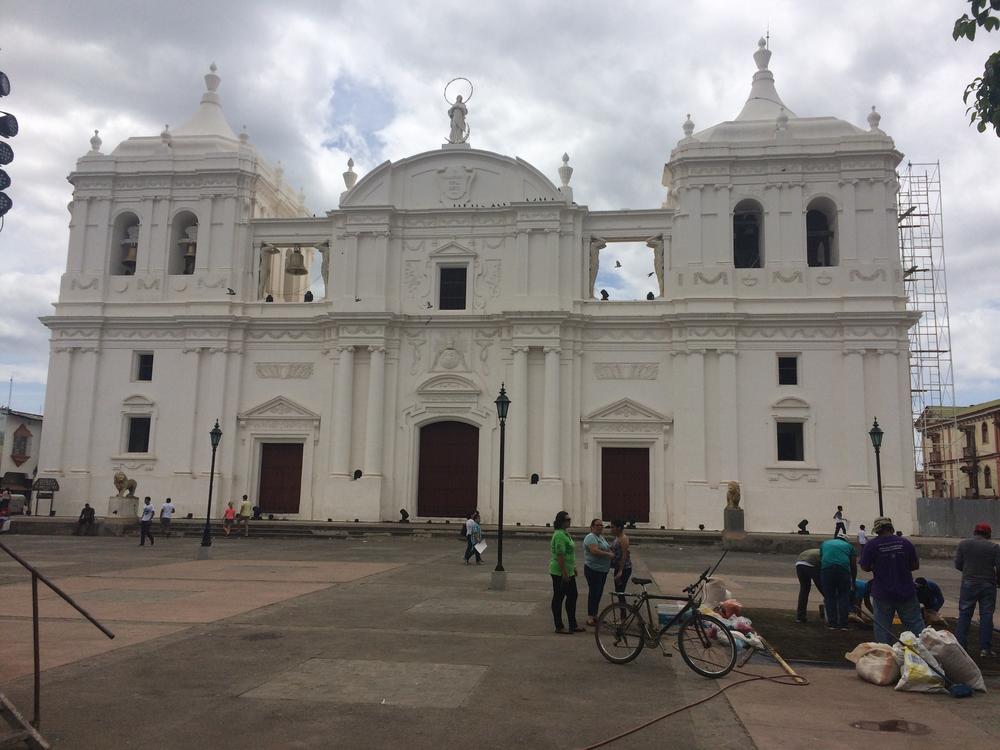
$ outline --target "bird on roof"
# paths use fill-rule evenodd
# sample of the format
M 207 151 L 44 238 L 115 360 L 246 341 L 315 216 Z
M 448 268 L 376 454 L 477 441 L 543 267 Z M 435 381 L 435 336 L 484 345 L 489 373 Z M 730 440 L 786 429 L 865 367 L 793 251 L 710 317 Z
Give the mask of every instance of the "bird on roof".
M 621 268 L 622 266 L 620 260 L 616 260 L 615 263 L 615 268 Z
M 235 296 L 237 294 L 236 293 L 231 287 L 227 287 L 226 294 L 231 296 Z

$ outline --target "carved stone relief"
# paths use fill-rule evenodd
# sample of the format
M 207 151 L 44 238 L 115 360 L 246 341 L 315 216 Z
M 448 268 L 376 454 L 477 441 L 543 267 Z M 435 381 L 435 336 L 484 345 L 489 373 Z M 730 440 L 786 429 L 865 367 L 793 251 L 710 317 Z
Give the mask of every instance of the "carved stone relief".
M 772 280 L 784 283 L 792 283 L 796 282 L 801 283 L 803 280 L 802 271 L 796 271 L 790 274 L 786 275 L 779 271 L 774 271 L 772 275 Z
M 312 376 L 313 372 L 313 363 L 307 362 L 290 362 L 286 363 L 276 362 L 270 363 L 256 363 L 256 376 L 263 379 L 306 379 Z
M 501 260 L 485 260 L 481 264 L 477 261 L 478 272 L 475 278 L 475 307 L 481 310 L 485 308 L 488 299 L 496 298 L 500 294 L 501 266 Z
M 594 363 L 594 377 L 599 380 L 657 380 L 659 368 L 658 363 Z
M 721 281 L 723 285 L 728 285 L 728 274 L 723 271 L 719 271 L 718 273 L 710 277 L 707 276 L 701 272 L 695 272 L 693 278 L 695 285 L 702 284 L 713 285 Z
M 451 333 L 437 336 L 437 353 L 431 367 L 431 371 L 456 371 L 469 372 L 466 356 L 467 344 L 463 336 L 457 337 Z
M 886 274 L 884 269 L 877 269 L 872 273 L 867 275 L 862 273 L 856 269 L 851 269 L 849 276 L 850 281 L 863 281 L 867 282 L 877 280 L 886 281 Z

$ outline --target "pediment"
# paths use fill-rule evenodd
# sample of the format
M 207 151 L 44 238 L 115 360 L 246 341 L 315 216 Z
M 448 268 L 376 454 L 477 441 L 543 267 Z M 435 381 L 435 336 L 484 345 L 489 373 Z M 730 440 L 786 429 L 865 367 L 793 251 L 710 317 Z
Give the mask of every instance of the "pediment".
M 435 258 L 474 258 L 478 256 L 473 250 L 457 242 L 452 241 L 437 249 L 430 253 L 430 257 Z
M 672 424 L 672 418 L 643 405 L 628 398 L 624 398 L 603 407 L 582 418 L 581 421 L 586 423 L 597 422 L 636 422 L 662 424 Z
M 293 401 L 283 396 L 278 396 L 238 415 L 238 419 L 242 420 L 251 419 L 287 419 L 320 420 L 320 415 Z
M 149 407 L 154 405 L 154 402 L 144 395 L 138 394 L 134 394 L 125 398 L 122 402 L 124 406 L 139 407 Z
M 430 396 L 446 394 L 452 395 L 457 394 L 463 395 L 478 396 L 482 391 L 475 382 L 465 377 L 453 374 L 436 375 L 428 379 L 417 388 L 417 393 L 426 396 Z
M 772 408 L 777 409 L 809 409 L 810 405 L 801 398 L 793 396 L 786 396 L 772 403 Z
M 521 159 L 474 148 L 445 148 L 421 153 L 396 162 L 384 162 L 360 179 L 354 187 L 342 196 L 341 208 L 371 206 L 392 207 L 398 210 L 459 209 L 485 209 L 506 207 L 524 201 L 564 204 L 565 199 L 550 179 L 535 167 Z

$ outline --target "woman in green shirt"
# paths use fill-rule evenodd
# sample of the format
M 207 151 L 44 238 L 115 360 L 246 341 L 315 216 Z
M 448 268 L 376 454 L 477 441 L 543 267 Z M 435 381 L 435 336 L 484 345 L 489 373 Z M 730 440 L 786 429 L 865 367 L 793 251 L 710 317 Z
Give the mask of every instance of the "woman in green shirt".
M 566 530 L 572 521 L 567 511 L 558 511 L 553 524 L 555 530 L 551 539 L 551 552 L 549 571 L 552 579 L 553 593 L 551 604 L 556 634 L 568 634 L 585 631 L 576 622 L 576 603 L 578 595 L 576 583 L 575 552 L 575 544 Z M 562 611 L 564 601 L 568 628 L 563 626 Z

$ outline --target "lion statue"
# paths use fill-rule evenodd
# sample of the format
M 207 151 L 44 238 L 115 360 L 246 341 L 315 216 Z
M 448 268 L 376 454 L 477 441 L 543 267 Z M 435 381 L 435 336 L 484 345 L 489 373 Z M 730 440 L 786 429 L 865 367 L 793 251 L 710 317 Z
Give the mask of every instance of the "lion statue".
M 121 471 L 117 471 L 114 475 L 114 486 L 119 497 L 135 497 L 135 491 L 137 487 L 136 480 L 128 478 L 125 473 Z M 126 496 L 126 490 L 128 494 Z
M 741 498 L 741 492 L 739 483 L 735 481 L 730 481 L 728 484 L 728 488 L 726 496 L 726 509 L 739 509 L 739 506 Z

